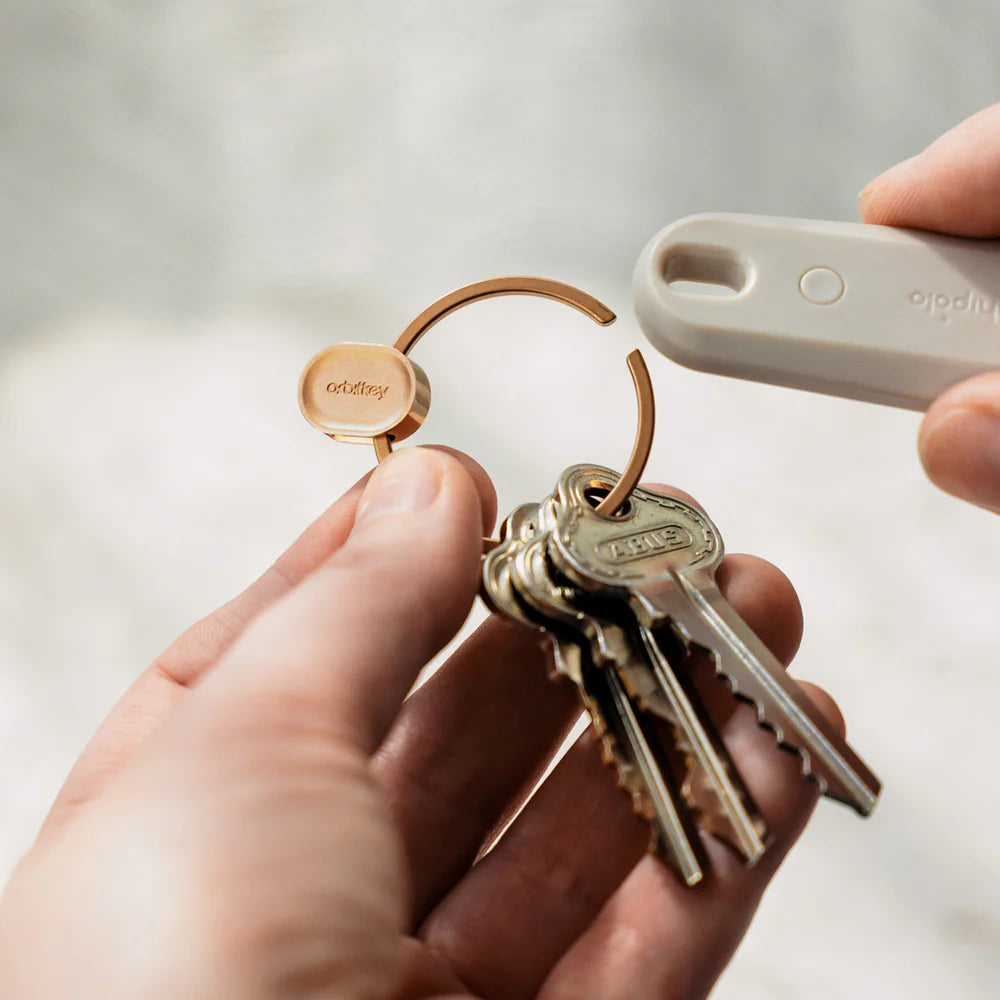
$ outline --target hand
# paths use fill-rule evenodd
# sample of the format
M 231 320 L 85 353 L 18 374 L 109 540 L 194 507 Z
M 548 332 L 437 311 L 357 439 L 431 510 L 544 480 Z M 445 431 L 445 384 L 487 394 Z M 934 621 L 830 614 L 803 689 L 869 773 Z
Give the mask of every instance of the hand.
M 458 630 L 476 594 L 482 533 L 492 525 L 495 502 L 487 477 L 472 461 L 430 448 L 399 451 L 334 505 L 246 592 L 186 633 L 137 679 L 84 752 L 0 902 L 0 996 L 36 1000 L 277 1000 L 281 998 L 395 1000 L 441 996 L 607 1000 L 706 996 L 747 928 L 761 894 L 816 804 L 816 788 L 721 682 L 707 681 L 711 710 L 777 840 L 752 871 L 717 841 L 705 842 L 714 867 L 705 884 L 687 891 L 646 850 L 649 831 L 630 809 L 589 734 L 576 743 L 489 854 L 482 853 L 524 798 L 579 712 L 569 683 L 551 683 L 536 638 L 519 627 L 491 619 L 404 703 L 419 670 Z M 781 659 L 789 661 L 800 639 L 801 619 L 795 594 L 781 573 L 758 559 L 734 555 L 719 570 L 722 590 Z M 836 707 L 814 687 L 809 694 L 836 720 Z
M 861 192 L 861 213 L 865 222 L 938 231 L 966 237 L 1000 237 L 1000 105 L 996 105 L 969 118 L 918 154 L 879 176 Z M 943 490 L 990 510 L 1000 511 L 1000 373 L 988 373 L 966 381 L 947 390 L 927 411 L 919 435 L 920 455 L 928 476 Z

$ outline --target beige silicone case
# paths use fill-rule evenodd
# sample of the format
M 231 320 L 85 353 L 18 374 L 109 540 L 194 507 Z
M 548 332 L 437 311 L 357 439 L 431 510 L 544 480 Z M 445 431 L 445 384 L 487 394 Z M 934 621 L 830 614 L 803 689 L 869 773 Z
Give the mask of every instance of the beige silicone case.
M 1000 367 L 1000 243 L 858 224 L 738 215 L 696 215 L 680 220 L 660 232 L 646 247 L 637 264 L 634 281 L 635 308 L 644 333 L 661 354 L 695 369 L 922 411 L 947 387 L 969 376 Z

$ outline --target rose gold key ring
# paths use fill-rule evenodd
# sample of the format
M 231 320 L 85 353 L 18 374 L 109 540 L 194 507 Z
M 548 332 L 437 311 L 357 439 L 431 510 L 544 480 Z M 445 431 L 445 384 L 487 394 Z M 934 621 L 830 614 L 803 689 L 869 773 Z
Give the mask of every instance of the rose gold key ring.
M 572 306 L 603 326 L 612 324 L 617 316 L 597 299 L 572 286 L 554 280 L 523 276 L 510 276 L 477 282 L 448 293 L 419 314 L 390 347 L 383 345 L 345 343 L 326 349 L 308 363 L 299 382 L 299 403 L 306 420 L 338 441 L 373 444 L 379 463 L 392 452 L 392 443 L 410 436 L 422 423 L 430 405 L 430 387 L 426 374 L 407 355 L 432 326 L 457 309 L 477 301 L 506 294 L 526 294 L 548 298 Z M 655 423 L 655 407 L 651 383 L 642 354 L 636 349 L 625 358 L 636 394 L 638 416 L 636 436 L 627 465 L 615 486 L 597 506 L 598 513 L 611 516 L 621 508 L 640 479 L 649 456 Z M 488 548 L 497 543 L 487 540 Z

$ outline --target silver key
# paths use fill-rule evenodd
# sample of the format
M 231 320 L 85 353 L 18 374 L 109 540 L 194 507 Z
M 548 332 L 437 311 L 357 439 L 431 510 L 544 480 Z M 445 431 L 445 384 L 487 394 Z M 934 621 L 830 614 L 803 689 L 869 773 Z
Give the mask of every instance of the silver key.
M 490 610 L 540 633 L 539 638 L 552 644 L 555 671 L 568 677 L 579 687 L 583 684 L 580 650 L 575 644 L 563 642 L 527 615 L 513 588 L 510 576 L 510 564 L 513 553 L 534 535 L 538 509 L 538 504 L 524 504 L 515 509 L 502 525 L 500 533 L 500 544 L 485 556 L 483 561 L 481 595 Z
M 605 762 L 615 764 L 620 785 L 629 792 L 635 811 L 643 815 L 660 838 L 659 817 L 666 816 L 671 827 L 670 814 L 676 812 L 661 770 L 619 678 L 614 672 L 596 669 L 585 649 L 575 642 L 565 640 L 561 631 L 549 628 L 546 620 L 530 614 L 510 582 L 510 559 L 534 533 L 538 505 L 526 504 L 516 509 L 503 525 L 501 543 L 484 558 L 482 595 L 492 609 L 544 634 L 552 642 L 556 669 L 574 680 L 582 703 L 601 741 Z M 704 875 L 697 849 L 687 840 L 677 852 L 667 859 L 686 885 L 695 885 Z M 684 827 L 678 816 L 675 822 Z
M 711 830 L 730 842 L 750 866 L 758 861 L 767 847 L 767 829 L 705 710 L 689 685 L 684 685 L 656 643 L 637 648 L 626 628 L 605 619 L 595 607 L 581 608 L 572 589 L 557 585 L 551 578 L 546 551 L 547 538 L 543 536 L 520 549 L 513 558 L 512 583 L 526 601 L 548 617 L 561 620 L 568 628 L 581 631 L 591 646 L 600 665 L 618 671 L 641 706 L 668 722 L 675 733 L 675 743 L 686 756 L 689 768 L 700 778 L 703 788 L 713 797 L 716 808 L 710 811 L 689 797 L 689 804 L 699 808 Z M 543 528 L 547 523 L 545 504 L 540 518 Z
M 824 794 L 848 804 L 862 815 L 868 815 L 877 803 L 881 783 L 784 670 L 774 656 L 728 604 L 715 583 L 715 572 L 724 554 L 720 534 L 705 514 L 686 502 L 637 487 L 624 510 L 613 518 L 598 515 L 588 496 L 610 487 L 619 478 L 613 471 L 594 466 L 575 466 L 562 473 L 554 498 L 559 520 L 559 529 L 551 533 L 550 554 L 559 571 L 580 588 L 626 602 L 642 626 L 651 631 L 671 621 L 689 645 L 702 647 L 714 655 L 716 671 L 726 677 L 736 695 L 755 704 L 759 721 L 774 732 L 779 742 L 799 752 L 804 773 L 816 780 Z
M 511 580 L 524 605 L 531 608 L 539 623 L 562 645 L 577 645 L 581 653 L 581 696 L 599 733 L 605 737 L 605 748 L 616 758 L 624 759 L 626 769 L 618 768 L 624 785 L 631 792 L 634 806 L 649 822 L 660 854 L 686 885 L 694 885 L 703 878 L 704 852 L 690 816 L 679 808 L 667 762 L 658 753 L 656 737 L 637 715 L 621 676 L 615 668 L 596 665 L 590 651 L 601 650 L 607 637 L 591 637 L 584 622 L 554 589 L 548 591 L 535 579 L 530 585 L 523 583 L 519 569 L 526 554 L 533 552 L 544 554 L 544 538 L 534 540 L 516 550 L 512 558 Z M 623 659 L 633 652 L 627 641 L 617 653 Z M 610 656 L 605 645 L 601 657 Z

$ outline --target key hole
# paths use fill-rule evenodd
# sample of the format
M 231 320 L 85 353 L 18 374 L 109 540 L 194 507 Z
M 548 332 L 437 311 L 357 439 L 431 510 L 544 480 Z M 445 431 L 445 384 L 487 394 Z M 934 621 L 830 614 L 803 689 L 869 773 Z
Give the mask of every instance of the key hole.
M 663 262 L 663 278 L 672 290 L 689 295 L 716 297 L 732 297 L 738 295 L 748 287 L 751 275 L 749 266 L 731 249 L 706 245 L 680 244 L 670 249 Z
M 583 491 L 584 496 L 591 506 L 596 508 L 600 503 L 610 492 L 610 487 L 598 486 L 587 486 Z M 621 509 L 612 516 L 615 519 L 620 519 L 624 520 L 630 516 L 632 509 L 631 501 L 627 499 Z

